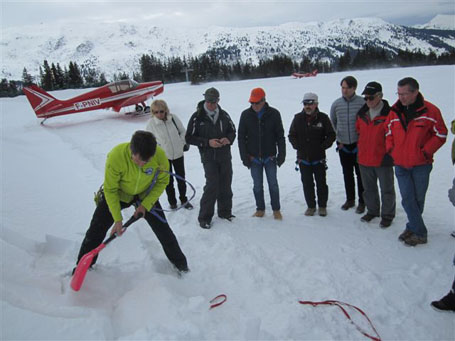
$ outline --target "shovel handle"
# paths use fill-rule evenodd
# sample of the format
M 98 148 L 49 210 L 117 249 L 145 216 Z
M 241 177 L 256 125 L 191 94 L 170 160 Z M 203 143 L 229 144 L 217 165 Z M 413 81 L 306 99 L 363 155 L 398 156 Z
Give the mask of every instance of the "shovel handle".
M 133 223 L 143 217 L 143 214 L 141 213 L 136 216 L 131 216 L 128 221 L 124 224 L 123 223 L 122 232 L 125 232 L 128 227 Z M 104 241 L 103 244 L 106 245 L 116 238 L 118 234 L 114 234 Z

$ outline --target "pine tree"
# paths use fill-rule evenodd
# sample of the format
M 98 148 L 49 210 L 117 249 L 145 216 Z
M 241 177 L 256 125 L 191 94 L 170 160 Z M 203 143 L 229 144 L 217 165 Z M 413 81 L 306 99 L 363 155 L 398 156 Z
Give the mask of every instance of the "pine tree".
M 31 86 L 29 85 L 33 84 L 33 77 L 28 73 L 26 68 L 24 67 L 22 75 L 22 78 L 23 86 Z
M 68 84 L 70 88 L 81 88 L 83 85 L 83 80 L 78 66 L 77 63 L 70 61 L 69 65 L 68 76 Z
M 47 60 L 44 60 L 43 65 L 43 72 L 41 80 L 41 84 L 44 90 L 53 90 L 54 88 L 54 83 L 51 68 L 50 68 L 48 63 Z

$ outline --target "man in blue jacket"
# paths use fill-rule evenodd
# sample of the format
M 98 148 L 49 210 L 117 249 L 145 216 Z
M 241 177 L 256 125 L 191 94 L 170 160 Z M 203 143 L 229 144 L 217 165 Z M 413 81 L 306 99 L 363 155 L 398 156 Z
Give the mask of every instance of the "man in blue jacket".
M 249 101 L 252 105 L 242 112 L 239 125 L 238 134 L 238 141 L 240 153 L 243 164 L 251 170 L 251 175 L 253 179 L 253 188 L 256 204 L 256 211 L 252 216 L 259 217 L 263 217 L 265 213 L 265 206 L 263 184 L 263 172 L 265 171 L 269 188 L 274 219 L 281 220 L 279 189 L 277 178 L 277 166 L 279 167 L 284 163 L 286 154 L 284 131 L 281 118 L 280 113 L 277 109 L 270 107 L 265 98 L 265 91 L 261 88 L 256 88 L 251 91 Z

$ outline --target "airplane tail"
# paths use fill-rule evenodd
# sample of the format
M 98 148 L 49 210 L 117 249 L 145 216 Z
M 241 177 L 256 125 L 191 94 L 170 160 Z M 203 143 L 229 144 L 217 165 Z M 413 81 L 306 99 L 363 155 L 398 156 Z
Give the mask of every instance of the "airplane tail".
M 61 103 L 61 102 L 41 88 L 33 84 L 28 87 L 25 87 L 23 90 L 37 117 L 40 118 L 45 118 L 51 115 L 46 115 L 50 108 L 55 106 L 57 104 Z

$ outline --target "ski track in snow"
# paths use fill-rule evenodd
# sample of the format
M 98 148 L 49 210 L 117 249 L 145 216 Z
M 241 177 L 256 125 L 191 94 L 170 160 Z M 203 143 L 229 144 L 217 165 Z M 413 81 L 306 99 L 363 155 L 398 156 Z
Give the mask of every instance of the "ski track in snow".
M 303 217 L 305 207 L 299 173 L 294 170 L 295 152 L 288 142 L 286 163 L 278 171 L 283 217 L 283 222 L 274 222 L 269 205 L 268 185 L 264 183 L 267 210 L 264 218 L 251 218 L 255 208 L 250 173 L 239 160 L 237 143 L 232 147 L 234 175 L 234 222 L 227 222 L 214 216 L 212 230 L 202 230 L 197 223 L 198 206 L 205 180 L 196 146 L 185 154 L 187 178 L 196 188 L 195 209 L 166 212 L 166 216 L 187 257 L 191 271 L 180 278 L 166 258 L 153 232 L 144 220 L 134 223 L 125 234 L 101 252 L 95 270 L 88 273 L 81 291 L 73 292 L 69 286 L 71 270 L 94 209 L 93 194 L 102 183 L 106 153 L 117 144 L 129 140 L 133 131 L 145 128 L 147 117 L 129 117 L 99 111 L 51 119 L 42 127 L 36 121 L 24 96 L 13 99 L 2 99 L 2 179 L 2 212 L 0 243 L 2 255 L 2 335 L 2 339 L 61 339 L 140 340 L 144 339 L 227 340 L 356 340 L 365 339 L 337 307 L 299 305 L 298 300 L 318 301 L 336 299 L 358 306 L 367 313 L 383 339 L 418 340 L 449 340 L 455 336 L 453 315 L 435 313 L 428 304 L 446 294 L 452 280 L 453 239 L 448 236 L 453 227 L 453 208 L 447 199 L 447 191 L 454 173 L 448 157 L 452 137 L 436 155 L 425 210 L 425 218 L 429 227 L 429 245 L 408 249 L 396 240 L 406 221 L 397 185 L 397 216 L 390 228 L 383 230 L 378 227 L 379 218 L 366 225 L 352 209 L 344 213 L 338 208 L 344 200 L 344 188 L 338 156 L 332 147 L 328 152 L 329 216 Z M 186 123 L 206 87 L 214 85 L 221 90 L 221 106 L 229 112 L 237 125 L 249 91 L 256 86 L 265 87 L 271 105 L 280 109 L 286 133 L 304 91 L 314 91 L 320 95 L 321 111 L 328 112 L 332 101 L 339 96 L 339 80 L 347 74 L 330 74 L 311 79 L 293 80 L 284 78 L 190 86 L 186 84 L 167 84 L 163 97 L 175 113 Z M 353 72 L 361 87 L 374 78 L 383 84 L 386 99 L 393 103 L 396 80 L 412 74 L 419 80 L 425 96 L 441 108 L 448 126 L 453 114 L 454 66 Z M 373 332 L 365 319 L 356 310 L 348 309 L 354 321 L 369 333 Z M 220 294 L 227 294 L 227 302 L 211 311 L 209 300 Z M 67 98 L 82 91 L 67 90 L 54 93 L 58 98 Z M 164 209 L 169 207 L 164 193 L 160 201 Z M 126 220 L 134 211 L 129 208 L 122 212 Z

